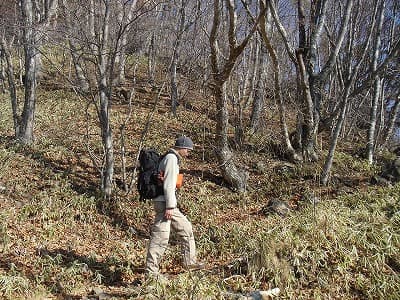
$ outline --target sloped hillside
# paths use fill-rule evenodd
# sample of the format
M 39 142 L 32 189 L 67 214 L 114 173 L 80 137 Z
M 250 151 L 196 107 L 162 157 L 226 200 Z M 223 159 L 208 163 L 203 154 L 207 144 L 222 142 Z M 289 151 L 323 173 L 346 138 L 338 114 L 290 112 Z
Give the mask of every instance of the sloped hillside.
M 370 168 L 363 160 L 353 155 L 357 151 L 356 144 L 342 145 L 336 157 L 331 183 L 327 188 L 319 185 L 320 166 L 316 164 L 293 165 L 278 159 L 273 152 L 275 125 L 274 104 L 266 113 L 267 131 L 249 137 L 243 148 L 238 150 L 236 158 L 250 174 L 248 193 L 236 195 L 223 184 L 213 152 L 214 111 L 212 99 L 194 91 L 190 95 L 190 109 L 180 105 L 177 118 L 170 117 L 168 98 L 162 96 L 154 106 L 159 90 L 155 90 L 138 78 L 131 109 L 116 93 L 112 110 L 116 152 L 116 193 L 112 203 L 104 203 L 99 193 L 99 173 L 94 164 L 101 148 L 95 110 L 65 86 L 56 86 L 50 82 L 39 87 L 35 130 L 36 142 L 31 148 L 14 143 L 10 104 L 7 94 L 0 95 L 1 116 L 0 121 L 0 297 L 6 299 L 237 299 L 248 296 L 256 300 L 255 292 L 278 287 L 281 291 L 279 299 L 400 299 L 400 221 L 399 204 L 400 186 L 379 187 L 370 184 L 370 178 L 377 169 Z M 173 238 L 162 264 L 162 270 L 168 277 L 167 283 L 155 284 L 145 280 L 143 268 L 152 217 L 151 203 L 139 201 L 135 189 L 128 196 L 122 188 L 121 128 L 130 112 L 124 138 L 128 183 L 132 178 L 135 160 L 147 120 L 152 113 L 144 146 L 165 151 L 178 133 L 190 134 L 196 144 L 196 151 L 183 164 L 185 184 L 181 192 L 180 206 L 193 223 L 200 258 L 209 265 L 204 271 L 185 272 L 180 265 L 180 250 Z

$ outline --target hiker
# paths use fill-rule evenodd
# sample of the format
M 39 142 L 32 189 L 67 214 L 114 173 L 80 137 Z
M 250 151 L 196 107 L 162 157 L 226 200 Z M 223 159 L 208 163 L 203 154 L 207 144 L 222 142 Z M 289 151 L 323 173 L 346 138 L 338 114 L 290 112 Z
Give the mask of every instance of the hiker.
M 196 252 L 195 241 L 192 228 L 192 224 L 190 222 L 177 206 L 177 197 L 176 192 L 179 170 L 179 163 L 182 157 L 186 157 L 193 148 L 193 142 L 189 137 L 183 136 L 177 139 L 174 146 L 161 161 L 158 170 L 162 178 L 164 194 L 153 199 L 153 203 L 155 212 L 155 219 L 152 227 L 150 241 L 146 261 L 146 271 L 148 275 L 159 275 L 159 265 L 163 255 L 168 245 L 171 229 L 175 231 L 180 241 L 182 248 L 184 267 L 189 270 L 200 269 L 204 266 L 196 260 Z

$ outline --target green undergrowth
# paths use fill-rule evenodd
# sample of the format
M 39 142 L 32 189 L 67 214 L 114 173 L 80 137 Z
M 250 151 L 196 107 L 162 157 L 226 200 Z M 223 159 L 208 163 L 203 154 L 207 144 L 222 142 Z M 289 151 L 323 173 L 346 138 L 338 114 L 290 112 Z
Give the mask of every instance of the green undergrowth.
M 391 299 L 398 299 L 400 295 L 400 281 L 398 268 L 400 260 L 399 202 L 400 188 L 397 186 L 391 189 L 378 190 L 342 197 L 334 201 L 330 201 L 307 207 L 301 212 L 284 219 L 278 219 L 261 233 L 247 245 L 250 249 L 243 248 L 244 254 L 249 261 L 249 273 L 261 280 L 271 281 L 276 285 L 286 290 L 289 298 L 320 299 L 334 298 Z

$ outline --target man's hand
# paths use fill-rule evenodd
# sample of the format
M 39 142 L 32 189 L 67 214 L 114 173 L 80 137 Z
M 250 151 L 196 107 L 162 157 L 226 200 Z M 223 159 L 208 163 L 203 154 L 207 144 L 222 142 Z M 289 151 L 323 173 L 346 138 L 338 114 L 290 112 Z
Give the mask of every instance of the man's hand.
M 165 172 L 161 171 L 157 174 L 157 179 L 161 184 L 163 182 L 165 177 L 164 178 L 164 173 Z
M 165 215 L 164 215 L 167 220 L 171 220 L 172 218 L 173 210 L 175 209 L 171 208 L 167 208 L 165 212 Z

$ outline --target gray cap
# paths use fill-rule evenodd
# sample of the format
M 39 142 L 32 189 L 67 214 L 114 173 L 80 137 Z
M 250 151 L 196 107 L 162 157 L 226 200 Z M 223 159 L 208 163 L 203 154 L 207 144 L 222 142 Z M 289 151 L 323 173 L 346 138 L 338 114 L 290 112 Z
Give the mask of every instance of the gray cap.
M 188 137 L 184 136 L 181 136 L 176 140 L 175 145 L 176 148 L 187 149 L 193 150 L 193 144 L 192 140 Z

